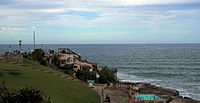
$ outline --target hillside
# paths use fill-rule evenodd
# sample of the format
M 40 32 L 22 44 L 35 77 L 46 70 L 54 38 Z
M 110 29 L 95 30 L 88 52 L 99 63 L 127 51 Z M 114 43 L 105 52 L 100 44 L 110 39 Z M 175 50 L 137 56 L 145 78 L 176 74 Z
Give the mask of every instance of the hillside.
M 93 90 L 89 88 L 84 84 L 82 83 L 76 82 L 65 77 L 61 77 L 60 75 L 64 75 L 64 74 L 56 70 L 54 70 L 50 68 L 45 67 L 35 62 L 29 60 L 25 60 L 23 63 L 19 64 L 12 64 L 4 62 L 0 62 L 0 82 L 5 81 L 6 85 L 11 88 L 31 87 L 42 90 L 46 95 L 46 96 L 51 98 L 52 103 L 100 103 L 100 98 L 98 94 Z M 48 72 L 43 72 L 45 71 L 50 71 Z

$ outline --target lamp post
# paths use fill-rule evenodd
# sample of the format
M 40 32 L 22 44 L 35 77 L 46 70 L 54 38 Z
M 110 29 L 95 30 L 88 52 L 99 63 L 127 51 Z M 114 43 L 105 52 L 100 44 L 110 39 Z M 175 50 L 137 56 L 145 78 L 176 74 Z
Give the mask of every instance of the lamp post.
M 96 72 L 97 84 L 97 92 L 98 90 L 98 78 L 101 76 L 97 73 Z
M 36 46 L 35 45 L 35 29 L 33 32 L 33 49 L 34 51 Z
M 22 44 L 22 40 L 19 40 L 19 50 L 21 54 L 21 52 L 22 46 L 21 48 Z
M 9 52 L 11 53 L 12 52 L 11 45 L 9 45 Z

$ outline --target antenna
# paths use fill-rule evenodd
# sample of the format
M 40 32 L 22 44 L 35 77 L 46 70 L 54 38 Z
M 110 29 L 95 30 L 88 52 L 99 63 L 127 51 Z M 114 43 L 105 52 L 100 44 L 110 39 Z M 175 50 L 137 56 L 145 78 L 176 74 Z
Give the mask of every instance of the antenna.
M 36 27 L 34 25 L 33 30 L 33 50 L 35 50 L 35 36 L 36 32 L 35 29 Z

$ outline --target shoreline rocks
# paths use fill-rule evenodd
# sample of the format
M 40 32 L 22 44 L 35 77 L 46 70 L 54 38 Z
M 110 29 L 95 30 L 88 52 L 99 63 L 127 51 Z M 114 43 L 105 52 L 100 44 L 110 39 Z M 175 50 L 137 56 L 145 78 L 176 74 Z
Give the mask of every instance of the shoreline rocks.
M 131 86 L 140 88 L 139 89 L 137 92 L 140 94 L 154 94 L 158 96 L 163 99 L 164 103 L 200 103 L 200 101 L 196 100 L 186 97 L 184 97 L 180 96 L 179 91 L 173 89 L 169 89 L 153 85 L 149 83 L 140 82 L 138 83 L 122 82 L 119 84 L 122 85 L 124 86 L 123 87 L 127 87 Z M 128 85 L 126 86 L 123 85 Z

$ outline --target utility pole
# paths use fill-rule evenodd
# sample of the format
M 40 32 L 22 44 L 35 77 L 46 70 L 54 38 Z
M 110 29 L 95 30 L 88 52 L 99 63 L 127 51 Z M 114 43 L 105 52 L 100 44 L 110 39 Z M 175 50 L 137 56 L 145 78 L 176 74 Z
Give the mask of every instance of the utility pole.
M 35 29 L 34 27 L 33 34 L 33 47 L 34 49 L 32 50 L 35 50 Z

